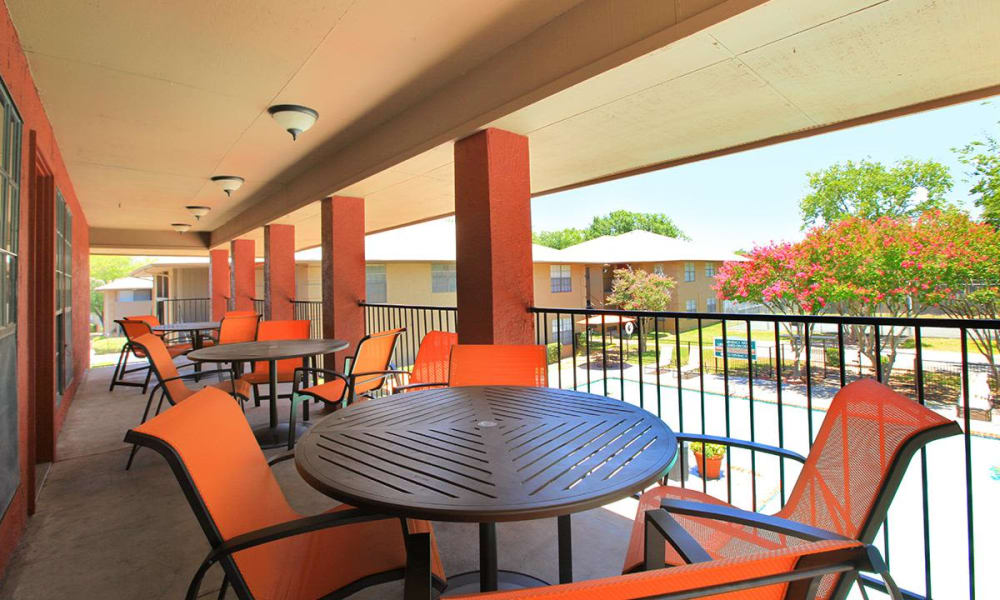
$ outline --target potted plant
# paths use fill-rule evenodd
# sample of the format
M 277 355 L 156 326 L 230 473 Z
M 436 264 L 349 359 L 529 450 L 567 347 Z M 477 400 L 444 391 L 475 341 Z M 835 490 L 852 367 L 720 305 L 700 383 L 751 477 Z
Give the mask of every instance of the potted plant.
M 727 448 L 724 444 L 694 442 L 690 444 L 691 449 L 695 456 L 697 469 L 699 474 L 706 479 L 718 479 L 720 475 L 722 461 L 725 456 Z

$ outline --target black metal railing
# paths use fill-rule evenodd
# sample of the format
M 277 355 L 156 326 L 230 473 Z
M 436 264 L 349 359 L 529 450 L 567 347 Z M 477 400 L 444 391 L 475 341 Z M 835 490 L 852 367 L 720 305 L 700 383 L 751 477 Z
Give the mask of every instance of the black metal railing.
M 166 324 L 185 322 L 209 321 L 211 317 L 210 298 L 172 298 L 170 299 L 157 299 L 157 317 L 161 323 Z
M 972 375 L 987 386 L 986 395 L 998 387 L 996 362 L 1000 361 L 1000 349 L 976 348 L 982 329 L 1000 333 L 1000 320 L 884 318 L 534 308 L 537 342 L 548 347 L 551 386 L 587 391 L 635 403 L 665 419 L 677 432 L 739 437 L 807 454 L 833 393 L 851 380 L 870 376 L 961 423 L 965 435 L 931 444 L 911 466 L 876 541 L 898 582 L 909 589 L 909 598 L 974 596 L 992 580 L 977 562 L 997 532 L 996 506 L 984 498 L 996 498 L 1000 479 L 1000 441 L 971 419 L 990 419 L 992 410 L 971 405 Z M 680 486 L 695 485 L 734 504 L 757 511 L 774 512 L 783 506 L 800 467 L 794 461 L 757 455 L 754 451 L 730 449 L 725 455 L 721 478 L 711 482 L 688 464 L 687 450 L 668 478 Z M 974 487 L 984 492 L 974 497 Z
M 365 319 L 366 333 L 370 333 L 403 327 L 406 328 L 394 351 L 393 364 L 396 368 L 404 369 L 413 364 L 421 340 L 426 333 L 433 330 L 456 332 L 457 308 L 451 307 L 416 305 L 382 304 L 361 303 L 365 311 Z
M 323 314 L 321 301 L 307 301 L 293 300 L 294 319 L 299 320 L 308 320 L 311 322 L 310 331 L 310 337 L 314 339 L 319 339 L 323 338 Z

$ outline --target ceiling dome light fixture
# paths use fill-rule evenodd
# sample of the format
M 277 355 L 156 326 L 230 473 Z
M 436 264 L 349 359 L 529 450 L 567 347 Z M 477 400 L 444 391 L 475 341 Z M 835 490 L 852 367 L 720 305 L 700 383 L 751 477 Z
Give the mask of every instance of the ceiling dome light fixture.
M 239 189 L 245 181 L 243 177 L 228 175 L 220 175 L 211 177 L 212 181 L 217 183 L 225 193 L 229 196 L 235 191 Z
M 192 226 L 186 223 L 172 223 L 171 226 L 174 230 L 182 234 L 190 230 Z
M 193 214 L 197 221 L 198 220 L 210 212 L 211 208 L 207 206 L 198 206 L 193 205 L 189 206 L 184 207 Z
M 278 124 L 288 131 L 292 136 L 294 141 L 298 135 L 312 127 L 318 118 L 318 111 L 304 106 L 289 104 L 273 105 L 268 108 L 268 112 Z

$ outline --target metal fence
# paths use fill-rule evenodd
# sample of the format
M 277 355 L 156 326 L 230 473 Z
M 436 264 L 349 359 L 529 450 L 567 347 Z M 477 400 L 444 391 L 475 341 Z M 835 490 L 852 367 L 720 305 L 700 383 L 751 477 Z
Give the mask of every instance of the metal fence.
M 310 337 L 314 339 L 320 339 L 323 337 L 322 306 L 322 301 L 300 301 L 296 300 L 292 301 L 294 312 L 294 319 L 299 320 L 308 320 L 311 322 L 310 331 Z
M 157 316 L 161 323 L 168 324 L 183 322 L 190 322 L 209 321 L 211 316 L 210 298 L 180 298 L 178 299 L 158 299 L 156 308 Z
M 1000 441 L 973 434 L 972 419 L 987 419 L 992 412 L 970 404 L 970 388 L 975 394 L 974 372 L 989 391 L 997 389 L 997 349 L 980 351 L 976 344 L 984 330 L 1000 333 L 999 320 L 921 319 L 634 311 L 534 308 L 537 342 L 548 347 L 551 386 L 581 390 L 634 402 L 660 416 L 679 432 L 742 437 L 807 454 L 833 392 L 859 377 L 874 377 L 919 402 L 958 419 L 965 432 L 961 439 L 942 440 L 923 450 L 906 475 L 904 486 L 910 493 L 898 493 L 876 542 L 909 598 L 976 596 L 977 588 L 992 585 L 992 576 L 983 569 L 993 557 L 985 552 L 997 532 L 996 506 L 986 502 L 1000 474 L 1000 462 L 990 467 L 1000 449 Z M 775 511 L 784 505 L 799 467 L 776 458 L 771 479 L 754 474 L 766 458 L 748 450 L 738 458 L 732 449 L 726 455 L 722 478 L 711 484 L 687 464 L 686 450 L 671 475 L 680 486 L 692 485 L 750 510 Z M 923 330 L 954 330 L 954 351 L 931 350 Z M 990 486 L 980 498 L 973 494 L 976 487 Z M 833 335 L 814 334 L 820 324 Z M 869 578 L 867 585 L 878 589 L 882 584 Z M 695 326 L 684 332 L 685 321 Z
M 403 327 L 405 331 L 400 338 L 393 355 L 393 365 L 397 368 L 405 368 L 413 364 L 421 340 L 426 333 L 433 330 L 456 332 L 457 309 L 453 307 L 361 303 L 365 311 L 365 319 L 366 333 L 370 333 Z

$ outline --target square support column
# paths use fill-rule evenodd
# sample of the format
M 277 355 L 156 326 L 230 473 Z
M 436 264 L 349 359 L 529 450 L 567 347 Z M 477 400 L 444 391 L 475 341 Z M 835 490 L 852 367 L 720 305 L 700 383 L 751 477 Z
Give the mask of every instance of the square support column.
M 364 308 L 358 304 L 365 298 L 365 229 L 364 200 L 361 198 L 334 196 L 321 200 L 323 333 L 324 338 L 346 339 L 351 345 L 350 349 L 339 354 L 343 356 L 351 355 L 365 332 Z M 338 360 L 335 365 L 332 357 L 328 356 L 324 359 L 326 368 L 343 369 L 343 360 Z
M 461 344 L 535 344 L 534 320 L 528 310 L 533 304 L 533 277 L 528 139 L 524 136 L 497 129 L 486 129 L 455 143 L 455 186 L 457 303 L 458 307 L 457 330 Z
M 209 276 L 211 320 L 219 321 L 227 310 L 231 285 L 230 278 L 229 253 L 226 249 L 217 249 L 209 251 Z
M 295 298 L 296 288 L 294 246 L 294 226 L 271 224 L 264 227 L 264 249 L 265 255 L 264 270 L 265 318 L 269 320 L 289 320 L 294 318 L 294 307 L 292 302 Z
M 253 240 L 237 239 L 231 241 L 231 254 L 232 258 L 230 296 L 231 300 L 230 309 L 236 311 L 249 311 L 254 310 L 253 298 L 255 293 L 255 249 Z

